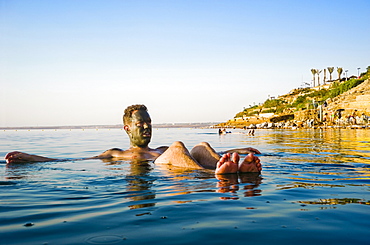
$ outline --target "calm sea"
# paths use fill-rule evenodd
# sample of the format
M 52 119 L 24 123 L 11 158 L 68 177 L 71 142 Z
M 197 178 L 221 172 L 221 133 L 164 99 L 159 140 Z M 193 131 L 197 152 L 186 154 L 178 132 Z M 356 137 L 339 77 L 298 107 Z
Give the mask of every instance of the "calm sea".
M 263 152 L 260 156 L 264 168 L 261 174 L 226 175 L 218 180 L 210 170 L 184 171 L 162 169 L 152 163 L 146 164 L 131 164 L 126 161 L 104 161 L 100 160 L 70 161 L 51 163 L 17 164 L 6 165 L 5 160 L 0 160 L 0 244 L 231 244 L 236 243 L 248 244 L 370 244 L 370 130 L 346 130 L 340 129 L 291 131 L 287 130 L 257 130 L 255 136 L 249 136 L 241 130 L 233 130 L 232 134 L 218 136 L 216 129 L 153 129 L 152 147 L 168 145 L 177 140 L 182 140 L 189 149 L 200 141 L 208 141 L 217 151 L 252 146 Z M 128 139 L 123 130 L 115 129 L 75 130 L 14 130 L 0 131 L 0 151 L 1 159 L 7 152 L 16 150 L 53 157 L 72 159 L 97 155 L 107 149 L 115 147 L 125 148 L 129 146 Z

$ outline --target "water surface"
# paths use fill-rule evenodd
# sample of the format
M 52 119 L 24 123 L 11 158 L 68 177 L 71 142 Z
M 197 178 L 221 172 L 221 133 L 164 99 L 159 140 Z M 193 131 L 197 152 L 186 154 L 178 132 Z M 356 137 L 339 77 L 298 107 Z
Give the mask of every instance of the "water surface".
M 217 151 L 250 146 L 257 148 L 262 152 L 260 156 L 264 168 L 261 174 L 226 175 L 222 178 L 216 178 L 213 171 L 207 170 L 186 171 L 163 169 L 151 163 L 132 164 L 126 161 L 104 161 L 100 160 L 70 161 L 51 163 L 15 164 L 6 165 L 4 160 L 0 160 L 0 244 L 215 244 L 229 244 L 236 242 L 255 244 L 369 244 L 370 216 L 370 130 L 346 130 L 340 129 L 291 131 L 285 130 L 257 130 L 255 136 L 249 136 L 240 130 L 233 130 L 233 134 L 219 136 L 216 129 L 154 129 L 151 146 L 168 145 L 177 140 L 182 140 L 189 149 L 199 142 L 208 141 Z M 6 152 L 17 150 L 53 157 L 72 159 L 97 155 L 107 149 L 117 147 L 125 149 L 129 146 L 128 139 L 123 130 L 116 129 L 76 130 L 9 130 L 0 132 L 0 155 L 4 156 Z

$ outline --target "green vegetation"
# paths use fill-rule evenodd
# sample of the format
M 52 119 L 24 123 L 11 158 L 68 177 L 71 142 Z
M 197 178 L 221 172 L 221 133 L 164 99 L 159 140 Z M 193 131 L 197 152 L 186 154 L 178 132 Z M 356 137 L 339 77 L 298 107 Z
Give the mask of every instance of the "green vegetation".
M 259 110 L 256 111 L 257 108 L 258 110 L 258 105 L 256 105 L 245 109 L 241 112 L 237 113 L 235 116 L 235 118 L 240 117 L 247 116 L 251 116 L 255 115 L 259 113 Z
M 352 88 L 357 86 L 362 83 L 365 79 L 363 78 L 361 79 L 351 79 L 345 82 L 341 83 L 339 83 L 335 82 L 333 85 L 331 90 L 330 90 L 328 98 L 333 98 L 351 89 Z
M 266 110 L 267 109 L 261 111 L 263 112 L 260 113 L 275 113 L 276 111 L 276 109 L 268 109 Z
M 330 79 L 329 79 L 331 82 L 332 78 L 332 74 L 334 70 L 334 67 L 328 67 L 327 69 L 330 75 Z
M 264 109 L 263 108 L 262 113 L 279 113 L 283 112 L 283 111 L 286 107 L 287 106 L 287 102 L 282 99 L 271 99 L 265 101 L 262 107 L 264 108 L 268 108 L 269 109 Z
M 282 100 L 278 99 L 269 99 L 271 100 L 264 101 L 266 102 L 262 105 L 266 108 L 276 107 L 284 103 Z
M 312 102 L 313 101 L 308 98 L 311 98 L 311 93 L 306 93 L 308 94 L 298 96 L 297 98 L 291 105 L 292 108 L 301 109 L 306 109 L 306 105 Z
M 343 71 L 343 68 L 341 67 L 337 67 L 338 79 L 340 80 L 341 79 L 341 75 Z

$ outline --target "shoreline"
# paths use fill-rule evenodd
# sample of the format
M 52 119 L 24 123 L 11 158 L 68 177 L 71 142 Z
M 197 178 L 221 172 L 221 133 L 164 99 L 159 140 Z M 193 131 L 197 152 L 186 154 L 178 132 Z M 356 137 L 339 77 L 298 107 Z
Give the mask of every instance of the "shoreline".
M 269 123 L 265 122 L 267 123 L 256 124 L 244 125 L 237 124 L 239 125 L 227 124 L 221 125 L 217 125 L 213 126 L 213 128 L 242 129 L 246 130 L 267 129 L 282 129 L 291 130 L 312 129 L 370 129 L 370 124 L 363 124 L 341 125 L 313 125 L 311 126 L 299 124 L 289 124 L 285 125 L 274 123 Z
M 167 125 L 169 126 L 153 126 L 153 129 L 160 128 L 199 128 L 216 129 L 221 128 L 245 130 L 258 130 L 262 129 L 275 130 L 305 130 L 309 129 L 318 130 L 342 129 L 361 130 L 359 129 L 366 130 L 370 130 L 370 125 L 346 125 L 338 126 L 340 125 L 330 126 L 319 126 L 305 127 L 307 126 L 301 127 L 295 126 L 279 127 L 275 126 L 269 127 L 268 126 L 264 127 L 248 127 L 244 128 L 239 126 L 232 126 L 230 125 L 221 127 L 213 125 L 207 126 L 192 126 L 186 125 L 178 126 L 173 126 Z M 123 130 L 123 127 L 110 126 L 108 125 L 106 126 L 66 126 L 34 127 L 0 127 L 0 131 L 23 131 L 40 130 L 44 131 L 45 130 L 55 130 L 53 131 L 60 130 L 86 130 L 119 129 Z
M 66 126 L 32 126 L 4 127 L 0 127 L 1 132 L 2 131 L 9 130 L 46 130 L 67 129 L 119 129 L 123 129 L 123 125 L 121 124 L 117 124 L 119 125 L 88 125 Z M 202 128 L 211 127 L 217 124 L 219 124 L 219 122 L 209 122 L 205 123 L 173 123 L 153 124 L 152 127 L 155 128 Z

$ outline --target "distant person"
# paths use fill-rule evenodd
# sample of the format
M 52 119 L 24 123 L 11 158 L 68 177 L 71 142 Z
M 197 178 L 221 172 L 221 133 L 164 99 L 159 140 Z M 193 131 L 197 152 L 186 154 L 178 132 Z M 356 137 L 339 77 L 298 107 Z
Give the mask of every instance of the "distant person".
M 357 124 L 357 110 L 354 110 L 352 114 L 351 115 L 351 124 Z
M 368 117 L 365 113 L 362 113 L 362 118 L 365 123 L 369 123 L 370 119 L 369 115 Z
M 189 152 L 185 147 L 183 143 L 178 141 L 169 146 L 163 146 L 153 149 L 148 146 L 150 142 L 152 134 L 152 130 L 151 119 L 147 111 L 146 105 L 133 105 L 126 108 L 124 114 L 123 119 L 124 129 L 128 135 L 130 140 L 130 148 L 126 150 L 115 148 L 108 150 L 97 156 L 84 159 L 110 159 L 135 160 L 141 161 L 148 160 L 155 160 L 154 163 L 159 164 L 171 165 L 182 168 L 203 169 L 216 169 L 215 174 L 221 174 L 243 172 L 260 172 L 262 169 L 259 158 L 252 153 L 261 153 L 253 148 L 247 148 L 235 149 L 224 152 L 225 154 L 221 157 L 208 143 L 204 142 L 197 145 Z M 7 163 L 38 162 L 60 161 L 60 159 L 51 158 L 14 151 L 9 153 L 5 157 Z M 248 154 L 249 154 L 239 165 L 239 154 Z

